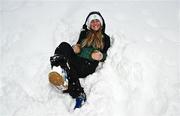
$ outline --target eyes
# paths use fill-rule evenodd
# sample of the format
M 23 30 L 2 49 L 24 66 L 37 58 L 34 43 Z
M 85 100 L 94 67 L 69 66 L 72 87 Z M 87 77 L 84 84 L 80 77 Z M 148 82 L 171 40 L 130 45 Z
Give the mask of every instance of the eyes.
M 100 25 L 100 21 L 97 19 L 95 19 L 91 21 L 91 24 L 98 24 L 99 23 Z

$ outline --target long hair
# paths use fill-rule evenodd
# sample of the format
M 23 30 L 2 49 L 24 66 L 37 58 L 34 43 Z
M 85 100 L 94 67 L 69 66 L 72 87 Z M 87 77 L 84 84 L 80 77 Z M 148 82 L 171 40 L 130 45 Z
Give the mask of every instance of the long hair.
M 104 48 L 103 36 L 102 32 L 102 28 L 101 27 L 98 31 L 94 31 L 90 30 L 88 33 L 86 38 L 82 41 L 81 46 L 82 48 L 86 46 L 89 46 L 87 47 L 91 46 L 95 48 L 102 49 Z

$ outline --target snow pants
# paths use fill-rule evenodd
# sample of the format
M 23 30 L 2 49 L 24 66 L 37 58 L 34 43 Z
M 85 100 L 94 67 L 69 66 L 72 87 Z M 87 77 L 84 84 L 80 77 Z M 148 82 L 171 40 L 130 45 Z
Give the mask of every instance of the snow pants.
M 84 78 L 90 74 L 91 74 L 96 71 L 95 70 L 98 65 L 98 61 L 94 61 L 80 57 L 74 53 L 73 49 L 70 44 L 66 43 L 67 42 L 63 42 L 55 49 L 55 53 L 54 54 L 62 55 L 66 57 L 68 63 L 70 68 L 68 74 L 69 85 L 68 88 L 68 93 L 74 98 L 78 97 L 81 93 L 84 93 L 83 86 L 82 88 L 79 79 L 80 78 Z

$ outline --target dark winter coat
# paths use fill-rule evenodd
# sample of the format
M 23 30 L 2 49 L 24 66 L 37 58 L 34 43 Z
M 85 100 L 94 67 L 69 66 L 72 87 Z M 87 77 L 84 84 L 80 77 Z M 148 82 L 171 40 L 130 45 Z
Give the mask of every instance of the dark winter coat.
M 83 24 L 83 28 L 81 32 L 80 33 L 79 39 L 77 43 L 77 44 L 81 44 L 81 43 L 87 36 L 90 30 L 87 29 L 86 23 L 89 16 L 93 14 L 98 14 L 100 16 L 101 16 L 101 17 L 103 21 L 103 25 L 102 30 L 103 38 L 104 48 L 102 50 L 100 49 L 95 48 L 91 47 L 86 47 L 82 48 L 80 54 L 77 54 L 81 57 L 83 57 L 90 60 L 94 60 L 91 58 L 91 53 L 95 50 L 99 50 L 103 55 L 103 59 L 100 61 L 104 61 L 105 60 L 107 55 L 107 51 L 110 46 L 110 38 L 105 32 L 105 22 L 103 18 L 100 13 L 98 12 L 92 12 L 87 16 L 84 26 Z

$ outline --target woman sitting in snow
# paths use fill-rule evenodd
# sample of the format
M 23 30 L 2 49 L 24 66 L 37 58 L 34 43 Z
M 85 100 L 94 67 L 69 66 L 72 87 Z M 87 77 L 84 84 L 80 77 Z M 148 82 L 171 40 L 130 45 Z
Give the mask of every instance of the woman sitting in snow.
M 79 39 L 77 43 L 78 44 L 76 44 L 72 46 L 65 42 L 62 42 L 55 50 L 54 57 L 53 55 L 50 59 L 52 70 L 49 74 L 49 82 L 57 87 L 60 86 L 66 87 L 65 88 L 62 93 L 69 93 L 69 95 L 76 99 L 76 103 L 74 108 L 79 108 L 83 105 L 81 104 L 86 101 L 86 95 L 80 83 L 79 78 L 84 78 L 90 74 L 94 73 L 99 62 L 103 62 L 106 58 L 107 54 L 107 51 L 110 46 L 110 38 L 105 32 L 105 22 L 102 16 L 99 12 L 93 11 L 95 12 L 90 12 L 86 19 L 85 23 L 80 33 Z M 69 82 L 67 83 L 64 82 Z

